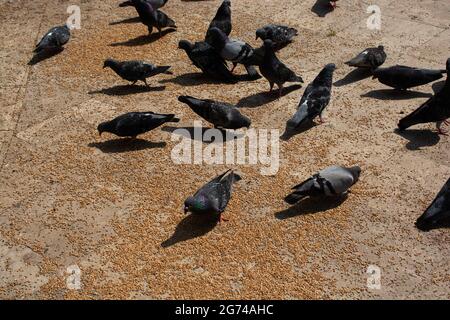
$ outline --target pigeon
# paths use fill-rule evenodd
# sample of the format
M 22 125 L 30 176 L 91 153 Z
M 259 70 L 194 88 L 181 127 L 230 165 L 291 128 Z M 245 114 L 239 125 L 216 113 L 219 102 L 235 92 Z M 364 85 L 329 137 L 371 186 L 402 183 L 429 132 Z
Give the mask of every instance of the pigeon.
M 264 48 L 265 52 L 264 56 L 263 61 L 259 66 L 260 71 L 265 78 L 269 81 L 270 85 L 270 91 L 272 92 L 275 83 L 279 88 L 279 94 L 281 98 L 283 86 L 284 82 L 299 82 L 303 83 L 303 79 L 299 76 L 298 76 L 278 59 L 274 51 L 273 44 L 272 40 L 264 40 Z
M 69 41 L 70 37 L 70 28 L 66 25 L 62 25 L 64 26 L 59 26 L 51 28 L 42 38 L 35 48 L 34 53 L 38 54 L 46 51 L 57 50 L 61 50 L 65 44 Z
M 426 84 L 437 80 L 443 77 L 442 74 L 446 72 L 446 70 L 442 70 L 422 69 L 399 65 L 386 68 L 379 68 L 373 71 L 373 79 L 378 79 L 381 83 L 391 87 L 398 90 L 406 90 L 406 89 Z
M 358 166 L 351 167 L 331 166 L 320 171 L 302 183 L 292 188 L 294 191 L 285 198 L 285 202 L 292 205 L 306 197 L 317 198 L 321 198 L 333 196 L 339 196 L 347 194 L 349 189 L 358 181 L 362 169 Z
M 218 10 L 215 16 L 211 22 L 209 26 L 206 34 L 205 41 L 212 44 L 212 39 L 209 31 L 213 28 L 217 28 L 223 32 L 226 36 L 230 35 L 232 29 L 231 16 L 231 0 L 224 0 Z
M 242 179 L 239 175 L 233 172 L 233 170 L 229 170 L 218 176 L 199 189 L 194 195 L 187 198 L 184 203 L 184 211 L 186 215 L 189 211 L 193 214 L 201 214 L 218 215 L 219 222 L 226 221 L 228 220 L 222 218 L 222 214 L 226 208 L 231 197 L 233 184 Z
M 148 78 L 162 73 L 167 74 L 172 74 L 168 70 L 171 66 L 156 66 L 152 64 L 142 61 L 135 60 L 127 61 L 119 61 L 112 59 L 105 60 L 103 68 L 110 67 L 114 71 L 122 78 L 129 81 L 134 85 L 139 80 L 144 82 L 148 86 L 149 86 L 146 80 Z
M 166 5 L 166 4 L 168 0 L 143 0 L 148 3 L 156 10 L 161 8 Z M 135 1 L 131 0 L 129 0 L 119 4 L 119 7 L 135 6 Z
M 439 134 L 446 134 L 448 133 L 441 128 L 442 124 L 448 125 L 450 124 L 447 119 L 450 118 L 450 58 L 446 62 L 447 74 L 447 79 L 442 89 L 429 99 L 413 112 L 399 121 L 398 128 L 402 131 L 414 125 L 422 123 L 435 122 Z
M 372 70 L 374 70 L 380 66 L 385 62 L 387 56 L 384 50 L 384 46 L 380 45 L 381 46 L 366 49 L 360 53 L 356 57 L 344 63 L 352 67 L 363 68 L 369 68 Z
M 136 138 L 136 136 L 152 130 L 168 122 L 179 122 L 181 119 L 176 118 L 174 114 L 159 114 L 152 112 L 130 112 L 117 117 L 110 121 L 104 122 L 98 125 L 98 131 L 100 135 L 104 132 L 108 132 L 116 135 L 120 137 L 129 137 Z
M 152 5 L 144 0 L 132 0 L 133 3 L 142 23 L 146 25 L 150 34 L 152 33 L 153 27 L 157 28 L 160 36 L 161 34 L 161 30 L 164 28 L 172 28 L 176 29 L 177 27 L 174 21 L 164 13 L 162 11 L 154 9 Z
M 231 71 L 232 73 L 239 62 L 245 66 L 248 73 L 250 77 L 255 79 L 260 77 L 256 70 L 253 67 L 252 61 L 254 50 L 249 44 L 240 40 L 228 38 L 228 36 L 219 29 L 214 27 L 209 30 L 210 39 L 210 43 L 224 60 L 229 61 L 233 63 L 233 67 Z
M 323 123 L 322 113 L 329 103 L 331 98 L 332 79 L 333 73 L 336 68 L 335 64 L 327 64 L 318 75 L 313 82 L 308 85 L 301 99 L 297 110 L 293 117 L 287 122 L 287 128 L 292 130 L 297 128 L 307 120 L 312 121 L 319 115 L 320 122 Z
M 223 58 L 217 53 L 213 47 L 206 42 L 201 42 L 191 43 L 186 40 L 181 40 L 179 43 L 179 48 L 184 50 L 187 54 L 190 59 L 197 68 L 201 69 L 204 74 L 212 78 L 232 83 L 237 82 L 233 75 L 229 70 Z
M 431 204 L 426 210 L 423 215 L 418 218 L 415 224 L 417 228 L 423 231 L 427 231 L 438 228 L 443 227 L 450 227 L 450 179 L 448 179 L 446 183 L 440 191 L 434 200 Z
M 331 7 L 333 10 L 337 7 L 337 3 L 335 3 L 339 0 L 331 0 L 329 3 Z
M 186 104 L 197 114 L 209 122 L 213 124 L 215 128 L 224 129 L 239 129 L 244 127 L 249 128 L 251 124 L 251 120 L 247 117 L 241 114 L 237 108 L 233 105 L 227 103 L 212 101 L 214 100 L 203 100 L 188 96 L 181 96 L 177 99 L 181 102 Z
M 288 44 L 292 41 L 293 37 L 298 35 L 298 31 L 294 28 L 291 28 L 286 26 L 270 24 L 256 30 L 256 41 L 259 37 L 263 41 L 268 39 L 272 41 L 277 48 L 282 47 Z

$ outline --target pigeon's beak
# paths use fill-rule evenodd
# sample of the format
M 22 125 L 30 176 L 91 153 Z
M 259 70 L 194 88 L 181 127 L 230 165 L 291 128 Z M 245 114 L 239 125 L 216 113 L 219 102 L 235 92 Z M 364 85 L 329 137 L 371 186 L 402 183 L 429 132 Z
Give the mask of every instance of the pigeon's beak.
M 254 40 L 258 40 L 259 38 L 258 34 L 257 36 L 256 34 L 256 39 Z
M 185 205 L 184 210 L 184 214 L 187 214 L 189 211 L 189 207 L 186 207 Z

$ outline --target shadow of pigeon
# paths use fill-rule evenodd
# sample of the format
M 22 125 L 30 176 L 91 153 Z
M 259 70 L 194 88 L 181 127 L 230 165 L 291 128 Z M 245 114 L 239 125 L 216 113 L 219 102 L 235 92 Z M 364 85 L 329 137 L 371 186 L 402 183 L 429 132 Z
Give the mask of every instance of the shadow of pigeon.
M 415 91 L 406 90 L 384 89 L 374 90 L 364 94 L 360 97 L 365 97 L 372 98 L 380 100 L 404 100 L 418 98 L 428 98 L 432 96 L 432 94 Z
M 201 215 L 189 214 L 178 224 L 172 236 L 168 239 L 162 242 L 161 247 L 166 248 L 181 242 L 187 241 L 195 238 L 203 236 L 213 230 L 218 223 L 218 217 L 211 215 Z
M 308 122 L 293 130 L 287 127 L 286 127 L 284 132 L 280 137 L 280 139 L 284 141 L 288 141 L 293 137 L 297 135 L 307 131 L 318 125 L 315 122 L 311 121 L 312 122 Z
M 436 132 L 428 130 L 420 129 L 410 129 L 401 131 L 396 128 L 395 133 L 404 138 L 408 140 L 408 142 L 405 147 L 409 150 L 414 151 L 419 150 L 423 147 L 430 147 L 435 145 L 439 143 L 440 139 L 440 135 Z
M 213 128 L 201 127 L 181 127 L 165 126 L 160 130 L 170 133 L 179 135 L 192 140 L 198 141 L 209 144 L 214 143 L 221 143 L 241 138 L 243 138 L 245 135 L 241 133 L 236 133 L 231 130 L 222 130 Z M 206 140 L 204 139 L 205 133 L 215 134 L 214 135 L 221 133 L 222 139 L 220 140 Z
M 436 93 L 440 91 L 441 91 L 445 84 L 446 80 L 442 80 L 444 81 L 439 81 L 432 84 L 432 89 L 434 93 Z
M 152 87 L 148 87 L 144 85 L 120 85 L 112 87 L 88 92 L 90 94 L 104 94 L 114 96 L 120 96 L 132 94 L 136 94 L 150 92 L 154 92 L 161 91 L 165 90 L 165 86 Z
M 35 54 L 32 58 L 28 63 L 29 66 L 35 65 L 43 61 L 51 58 L 59 54 L 64 51 L 64 48 L 61 48 L 57 49 L 44 51 L 40 53 Z
M 275 217 L 280 220 L 287 219 L 302 215 L 313 214 L 323 212 L 334 209 L 341 205 L 348 198 L 346 194 L 341 196 L 324 198 L 317 199 L 311 198 L 305 198 L 295 205 L 285 210 L 275 213 Z
M 161 32 L 161 34 L 158 33 L 160 32 L 153 33 L 149 35 L 142 35 L 135 38 L 123 42 L 119 42 L 110 44 L 110 46 L 131 46 L 129 47 L 136 46 L 140 46 L 150 44 L 154 42 L 168 34 L 176 31 L 176 29 L 170 28 L 171 29 L 166 29 Z
M 132 17 L 134 18 L 129 18 L 118 21 L 112 22 L 109 25 L 127 24 L 135 23 L 139 23 L 141 21 L 139 17 Z
M 317 0 L 316 2 L 311 9 L 311 11 L 320 17 L 324 17 L 333 10 L 329 3 L 329 0 Z
M 190 73 L 179 75 L 175 77 L 170 79 L 165 79 L 158 82 L 161 83 L 172 83 L 183 86 L 198 86 L 206 84 L 234 84 L 238 82 L 238 76 L 235 82 L 230 81 L 230 82 L 223 81 L 216 79 L 211 78 L 204 74 L 200 72 Z
M 236 107 L 241 108 L 252 108 L 259 107 L 271 102 L 275 101 L 279 99 L 279 94 L 278 90 L 275 90 L 271 92 L 264 92 L 251 95 L 242 99 L 237 103 Z M 282 92 L 282 97 L 287 95 L 296 90 L 300 89 L 303 86 L 296 84 L 284 88 Z
M 100 150 L 105 153 L 121 153 L 133 151 L 138 151 L 147 149 L 160 148 L 164 148 L 167 144 L 164 142 L 157 142 L 159 143 L 152 142 L 142 139 L 120 138 L 122 139 L 115 139 L 102 142 L 97 142 L 89 143 L 88 146 L 91 147 L 96 148 Z
M 354 83 L 363 80 L 372 76 L 372 73 L 370 69 L 358 68 L 356 68 L 350 72 L 343 78 L 339 80 L 334 83 L 334 86 L 338 87 Z

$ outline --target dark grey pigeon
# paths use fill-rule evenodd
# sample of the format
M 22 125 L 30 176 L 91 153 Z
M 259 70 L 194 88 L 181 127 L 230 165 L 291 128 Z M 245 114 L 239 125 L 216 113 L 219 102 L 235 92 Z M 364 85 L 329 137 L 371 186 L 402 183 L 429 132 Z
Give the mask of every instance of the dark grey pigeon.
M 274 51 L 273 44 L 272 40 L 264 40 L 264 57 L 263 62 L 259 66 L 260 71 L 265 78 L 269 81 L 270 87 L 271 92 L 275 83 L 279 88 L 280 98 L 282 94 L 283 84 L 287 82 L 299 82 L 303 83 L 303 79 L 299 76 L 298 76 L 278 59 Z
M 166 4 L 168 0 L 143 0 L 146 2 L 150 4 L 155 10 L 158 9 L 159 9 L 166 5 Z M 124 7 L 131 6 L 135 7 L 135 1 L 131 0 L 129 0 L 119 4 L 119 7 Z
M 226 103 L 200 99 L 188 96 L 180 96 L 178 100 L 186 104 L 197 114 L 209 122 L 213 124 L 215 128 L 224 129 L 239 129 L 244 127 L 249 128 L 251 124 L 251 120 L 247 117 L 241 114 L 237 108 L 233 105 Z
M 429 99 L 413 112 L 399 121 L 398 126 L 400 130 L 404 130 L 414 125 L 422 123 L 436 122 L 436 124 L 439 134 L 447 134 L 441 127 L 442 124 L 450 124 L 447 120 L 450 116 L 450 58 L 446 62 L 447 72 L 447 78 L 445 83 L 441 90 L 437 92 L 434 96 Z
M 428 230 L 444 227 L 450 227 L 450 178 L 440 191 L 434 200 L 431 204 L 426 210 L 421 217 L 418 218 L 416 222 L 416 227 L 423 231 L 430 231 Z
M 158 31 L 161 36 L 161 30 L 164 28 L 172 28 L 176 29 L 177 27 L 174 21 L 163 12 L 152 7 L 152 5 L 144 0 L 132 0 L 135 8 L 139 16 L 142 23 L 147 26 L 150 35 L 152 32 L 154 26 Z
M 345 195 L 348 191 L 359 179 L 361 168 L 357 166 L 347 168 L 339 166 L 330 166 L 320 171 L 302 183 L 292 188 L 294 191 L 285 198 L 285 202 L 292 205 L 306 197 L 317 198 Z
M 191 43 L 186 40 L 181 40 L 179 43 L 179 48 L 184 50 L 187 54 L 190 59 L 196 67 L 200 69 L 206 75 L 212 78 L 227 82 L 235 83 L 236 79 L 235 78 L 228 68 L 223 58 L 217 53 L 213 47 L 206 42 L 201 42 Z
M 212 40 L 210 34 L 210 30 L 213 28 L 217 28 L 222 31 L 225 35 L 229 36 L 232 30 L 231 15 L 231 0 L 224 0 L 218 10 L 215 16 L 211 22 L 209 26 L 206 34 L 205 41 L 212 44 Z
M 231 197 L 234 183 L 241 180 L 240 176 L 231 170 L 227 170 L 224 174 L 218 176 L 206 184 L 193 195 L 186 199 L 184 205 L 184 211 L 186 215 L 189 211 L 193 214 L 197 214 L 218 215 L 219 222 L 226 221 L 226 220 L 222 218 L 222 214 L 225 210 Z
M 380 66 L 385 62 L 387 56 L 384 50 L 384 46 L 380 45 L 381 46 L 366 49 L 360 53 L 356 57 L 344 63 L 352 67 L 363 68 L 369 68 L 374 70 Z
M 146 79 L 161 73 L 168 74 L 172 74 L 168 71 L 171 66 L 156 66 L 152 64 L 142 61 L 137 60 L 125 61 L 119 61 L 112 59 L 105 60 L 103 68 L 109 67 L 119 75 L 123 79 L 133 82 L 133 86 L 139 80 L 144 82 L 148 86 Z
M 333 73 L 336 68 L 334 64 L 327 64 L 318 75 L 313 82 L 308 85 L 301 99 L 297 110 L 293 117 L 287 122 L 287 128 L 291 130 L 295 129 L 307 121 L 312 122 L 318 115 L 322 124 L 323 123 L 322 114 L 324 110 L 328 105 L 331 99 L 332 79 Z
M 288 44 L 292 41 L 293 37 L 298 35 L 298 31 L 294 28 L 289 27 L 281 25 L 270 24 L 256 30 L 256 39 L 261 38 L 263 41 L 268 39 L 273 41 L 275 47 L 282 47 Z
M 437 80 L 443 77 L 442 73 L 447 72 L 444 70 L 440 70 L 422 69 L 405 66 L 397 65 L 392 67 L 384 68 L 379 68 L 373 71 L 373 79 L 378 79 L 381 83 L 391 87 L 395 89 L 402 90 L 426 84 Z
M 117 117 L 110 121 L 104 122 L 98 125 L 98 130 L 100 135 L 104 132 L 108 132 L 116 135 L 120 137 L 129 137 L 136 138 L 136 136 L 152 130 L 168 122 L 177 122 L 181 121 L 172 114 L 159 114 L 152 112 L 130 112 Z
M 70 28 L 66 25 L 62 25 L 64 26 L 59 26 L 51 28 L 42 38 L 39 43 L 35 46 L 34 52 L 38 54 L 45 51 L 54 50 L 59 50 L 63 49 L 63 45 L 64 45 L 69 41 L 70 37 Z
M 233 63 L 233 69 L 230 71 L 233 72 L 237 64 L 243 64 L 246 68 L 248 73 L 251 78 L 258 78 L 260 77 L 256 70 L 252 66 L 253 60 L 254 49 L 247 43 L 241 40 L 228 38 L 229 37 L 218 28 L 211 28 L 209 31 L 210 39 L 210 43 L 218 53 L 224 60 L 229 61 Z

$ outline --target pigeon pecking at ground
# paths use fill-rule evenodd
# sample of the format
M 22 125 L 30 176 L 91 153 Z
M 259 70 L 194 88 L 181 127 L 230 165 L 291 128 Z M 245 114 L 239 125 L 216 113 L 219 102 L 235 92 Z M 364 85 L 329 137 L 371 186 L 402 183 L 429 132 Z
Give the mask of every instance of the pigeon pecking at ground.
M 224 0 L 218 10 L 215 16 L 211 22 L 209 26 L 206 34 L 205 41 L 212 44 L 212 38 L 211 40 L 210 30 L 213 28 L 217 28 L 223 32 L 227 36 L 229 36 L 232 30 L 231 15 L 231 0 Z
M 47 51 L 54 50 L 61 50 L 65 44 L 69 41 L 70 37 L 70 28 L 66 25 L 62 25 L 64 26 L 59 26 L 51 28 L 42 38 L 36 46 L 33 52 L 37 54 Z
M 204 74 L 212 78 L 223 81 L 231 83 L 235 83 L 236 79 L 235 78 L 228 68 L 224 59 L 217 53 L 213 47 L 206 42 L 201 42 L 191 43 L 186 40 L 181 40 L 179 43 L 179 48 L 184 50 L 190 59 L 197 68 L 201 69 Z
M 291 27 L 280 25 L 270 24 L 256 30 L 256 41 L 259 37 L 263 41 L 268 39 L 273 41 L 275 47 L 278 48 L 282 47 L 292 42 L 293 37 L 298 35 L 298 31 L 294 28 L 289 28 Z
M 186 215 L 189 212 L 196 214 L 209 214 L 218 215 L 219 222 L 226 221 L 228 220 L 222 218 L 222 214 L 226 208 L 231 197 L 234 183 L 241 180 L 240 176 L 231 170 L 227 170 L 224 174 L 218 176 L 206 184 L 193 195 L 187 198 L 184 203 L 184 211 Z
M 384 68 L 379 68 L 373 71 L 373 79 L 378 79 L 381 83 L 391 87 L 398 90 L 406 90 L 406 89 L 426 84 L 437 80 L 443 77 L 442 73 L 446 73 L 446 70 L 441 70 L 423 69 L 410 67 L 406 66 L 397 65 L 392 67 Z
M 252 61 L 254 50 L 250 45 L 243 41 L 236 39 L 232 39 L 230 38 L 218 28 L 213 28 L 209 30 L 210 39 L 210 43 L 224 60 L 229 61 L 233 63 L 233 67 L 231 73 L 239 63 L 244 65 L 249 75 L 252 79 L 261 78 L 257 72 L 253 67 Z
M 159 9 L 166 5 L 166 2 L 167 4 L 168 0 L 143 0 L 146 2 L 150 4 L 153 8 L 154 10 Z M 135 1 L 131 0 L 129 0 L 119 4 L 119 7 L 122 7 L 135 6 Z
M 160 10 L 156 10 L 150 3 L 143 0 L 132 0 L 132 1 L 142 23 L 147 26 L 150 35 L 153 31 L 153 27 L 157 28 L 160 36 L 161 34 L 161 30 L 164 28 L 171 28 L 176 29 L 177 27 L 174 21 L 164 13 Z
M 422 123 L 436 122 L 436 124 L 439 134 L 448 134 L 440 127 L 444 124 L 449 125 L 450 111 L 450 58 L 446 62 L 447 72 L 447 78 L 445 83 L 441 90 L 437 92 L 434 96 L 429 99 L 413 112 L 399 121 L 398 126 L 399 130 L 404 130 L 414 125 Z
M 244 127 L 249 128 L 251 124 L 251 120 L 247 117 L 241 114 L 237 108 L 233 105 L 226 103 L 200 99 L 188 96 L 181 96 L 177 99 L 181 102 L 186 104 L 197 114 L 209 122 L 213 124 L 215 128 L 222 129 L 239 129 Z
M 293 130 L 297 128 L 306 121 L 312 121 L 319 115 L 320 122 L 323 123 L 322 113 L 329 103 L 331 98 L 332 80 L 333 73 L 336 68 L 335 64 L 327 64 L 317 76 L 312 83 L 308 85 L 301 99 L 297 110 L 293 117 L 287 122 L 287 129 Z
M 172 73 L 168 71 L 171 66 L 156 66 L 152 64 L 142 61 L 135 60 L 127 61 L 121 61 L 115 60 L 110 58 L 110 59 L 105 60 L 103 68 L 110 67 L 117 74 L 123 79 L 130 81 L 133 85 L 139 80 L 144 82 L 148 86 L 149 86 L 146 79 L 161 73 L 168 74 Z
M 431 204 L 426 210 L 421 217 L 418 218 L 416 222 L 416 227 L 423 231 L 430 231 L 428 230 L 444 227 L 450 227 L 450 179 L 448 179 L 446 183 L 440 191 L 434 200 Z
M 272 40 L 264 40 L 264 55 L 263 62 L 259 66 L 260 71 L 265 78 L 269 81 L 270 85 L 270 91 L 272 91 L 275 83 L 279 88 L 279 92 L 280 98 L 282 94 L 283 84 L 287 82 L 299 82 L 303 83 L 303 79 L 299 76 L 298 76 L 278 59 L 274 51 L 273 44 Z
M 369 68 L 374 70 L 380 66 L 385 62 L 387 56 L 384 50 L 384 46 L 380 45 L 381 46 L 366 49 L 360 53 L 356 57 L 344 63 L 352 67 L 363 68 Z
M 181 121 L 172 114 L 159 114 L 152 112 L 130 112 L 117 117 L 110 121 L 104 122 L 98 125 L 98 131 L 100 135 L 104 132 L 108 132 L 116 135 L 120 137 L 129 137 L 136 138 L 136 136 L 152 130 L 168 122 L 177 122 Z
M 302 183 L 292 188 L 294 191 L 285 198 L 285 202 L 292 205 L 307 197 L 316 198 L 320 198 L 334 196 L 339 196 L 347 194 L 348 190 L 358 181 L 362 169 L 358 166 L 348 168 L 339 166 L 330 166 L 320 171 Z

